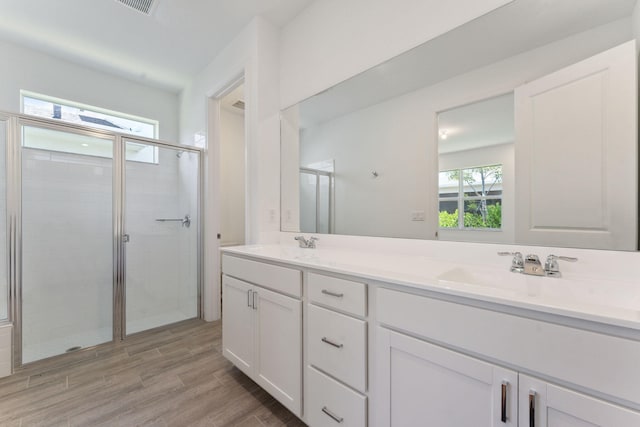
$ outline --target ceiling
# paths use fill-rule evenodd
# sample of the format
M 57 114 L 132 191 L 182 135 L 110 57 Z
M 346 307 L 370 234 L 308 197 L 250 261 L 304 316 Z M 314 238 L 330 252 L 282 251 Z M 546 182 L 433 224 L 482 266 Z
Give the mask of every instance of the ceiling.
M 514 93 L 504 95 L 455 108 L 438 114 L 438 130 L 439 134 L 438 145 L 438 154 L 444 154 L 508 143 L 512 143 L 515 137 L 514 120 Z M 446 132 L 446 138 L 443 137 L 443 132 Z
M 222 50 L 255 16 L 261 16 L 280 28 L 292 19 L 313 0 L 155 0 L 151 17 L 136 11 L 115 0 L 0 0 L 0 40 L 8 40 L 73 62 L 172 91 L 178 92 Z

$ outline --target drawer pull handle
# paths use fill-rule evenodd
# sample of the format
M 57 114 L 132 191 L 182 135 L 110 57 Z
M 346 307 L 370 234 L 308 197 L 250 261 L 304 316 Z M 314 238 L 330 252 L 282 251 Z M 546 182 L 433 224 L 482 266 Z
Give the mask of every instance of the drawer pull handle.
M 536 393 L 534 390 L 530 390 L 529 395 L 529 427 L 535 427 L 535 405 Z
M 507 390 L 508 382 L 504 381 L 503 381 L 501 385 L 501 422 L 506 424 L 507 420 Z
M 320 340 L 323 342 L 332 346 L 336 348 L 343 348 L 343 344 L 338 344 L 334 342 L 333 342 L 325 337 L 324 337 Z
M 247 301 L 248 307 L 251 307 L 252 309 L 252 292 L 253 291 L 249 290 L 247 292 Z
M 326 406 L 322 408 L 322 412 L 324 413 L 338 423 L 342 423 L 344 419 L 334 414 L 326 407 Z
M 345 294 L 341 293 L 335 293 L 325 289 L 324 288 L 321 292 L 326 295 L 332 296 L 338 298 L 343 298 Z

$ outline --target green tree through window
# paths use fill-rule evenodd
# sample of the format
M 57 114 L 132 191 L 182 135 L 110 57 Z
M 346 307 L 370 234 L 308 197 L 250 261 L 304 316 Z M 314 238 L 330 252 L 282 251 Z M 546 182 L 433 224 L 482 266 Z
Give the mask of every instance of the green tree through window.
M 471 168 L 450 170 L 441 172 L 439 177 L 440 187 L 440 205 L 439 228 L 477 229 L 500 229 L 502 224 L 502 165 L 490 165 Z

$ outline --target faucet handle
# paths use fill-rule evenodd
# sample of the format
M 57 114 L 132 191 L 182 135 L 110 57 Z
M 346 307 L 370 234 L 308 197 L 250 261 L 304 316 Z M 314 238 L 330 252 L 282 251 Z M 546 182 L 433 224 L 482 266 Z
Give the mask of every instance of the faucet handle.
M 308 248 L 316 248 L 316 241 L 320 240 L 320 239 L 314 236 L 311 236 L 308 241 Z
M 547 258 L 545 264 L 545 275 L 552 277 L 561 277 L 561 272 L 560 274 L 558 260 L 561 260 L 570 262 L 574 262 L 578 261 L 578 258 L 572 257 L 563 256 L 559 256 L 551 254 Z
M 524 270 L 524 260 L 521 252 L 514 252 L 503 251 L 496 253 L 500 256 L 513 256 L 512 262 L 510 270 L 512 272 L 517 272 L 522 273 Z

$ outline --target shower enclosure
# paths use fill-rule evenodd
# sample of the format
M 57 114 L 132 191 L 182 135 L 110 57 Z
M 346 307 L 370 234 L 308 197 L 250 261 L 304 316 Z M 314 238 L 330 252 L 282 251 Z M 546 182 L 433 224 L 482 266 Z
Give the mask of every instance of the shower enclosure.
M 10 319 L 14 324 L 14 365 L 18 366 L 38 360 L 124 338 L 130 334 L 200 316 L 201 262 L 200 221 L 201 153 L 199 149 L 18 115 L 0 121 L 0 142 L 6 142 L 6 151 L 0 146 L 2 168 L 6 152 L 7 198 L 0 194 L 0 200 L 7 200 L 6 209 L 0 209 L 0 215 L 8 214 L 9 243 L 4 245 L 8 250 L 9 267 L 8 272 Z M 0 296 L 0 316 L 7 304 Z M 3 180 L 0 191 L 5 191 Z
M 333 201 L 334 173 L 329 171 L 320 170 L 311 168 L 300 168 L 300 231 L 304 233 L 320 233 L 327 234 L 334 233 L 333 222 Z

